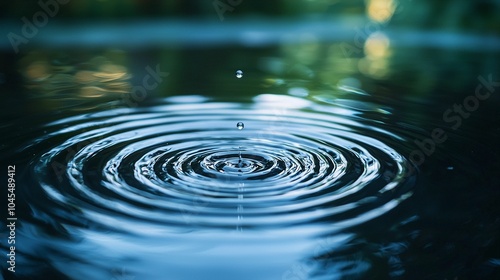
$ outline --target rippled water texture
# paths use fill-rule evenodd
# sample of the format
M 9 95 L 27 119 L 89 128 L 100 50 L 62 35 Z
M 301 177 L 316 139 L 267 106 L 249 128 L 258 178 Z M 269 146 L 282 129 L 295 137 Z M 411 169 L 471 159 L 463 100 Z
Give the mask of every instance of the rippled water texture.
M 34 252 L 56 249 L 79 265 L 68 266 L 59 259 L 49 260 L 62 273 L 77 278 L 96 277 L 124 267 L 110 267 L 106 259 L 113 259 L 126 266 L 128 274 L 144 279 L 168 272 L 179 279 L 190 275 L 189 265 L 195 263 L 198 271 L 215 272 L 224 270 L 229 266 L 241 266 L 220 279 L 234 279 L 242 272 L 258 268 L 263 271 L 254 275 L 292 276 L 291 267 L 305 256 L 342 246 L 353 237 L 340 231 L 372 221 L 396 208 L 413 194 L 416 171 L 398 148 L 404 139 L 361 117 L 359 112 L 345 107 L 327 105 L 295 97 L 265 94 L 257 96 L 251 103 L 217 102 L 197 96 L 172 97 L 155 106 L 133 109 L 117 109 L 75 116 L 51 122 L 43 127 L 44 133 L 19 153 L 35 153 L 27 172 L 30 182 L 29 198 L 36 223 L 45 223 L 54 230 L 67 233 L 67 241 L 49 239 L 51 229 L 33 235 Z M 329 246 L 317 248 L 317 237 L 330 235 Z M 340 273 L 354 264 L 347 262 L 331 269 Z M 236 128 L 238 122 L 244 123 L 244 129 Z M 71 250 L 64 249 L 75 241 Z M 42 230 L 33 225 L 32 231 Z
M 163 225 L 165 231 L 182 229 L 187 222 L 203 227 L 251 230 L 267 227 L 277 228 L 327 218 L 334 219 L 333 226 L 343 227 L 360 223 L 390 210 L 412 193 L 406 185 L 407 161 L 389 145 L 366 134 L 371 128 L 352 120 L 340 118 L 337 114 L 325 114 L 306 101 L 292 98 L 281 100 L 278 96 L 262 95 L 256 101 L 270 100 L 314 109 L 318 112 L 290 109 L 282 116 L 272 112 L 271 102 L 257 102 L 250 106 L 232 103 L 217 103 L 171 104 L 134 111 L 120 110 L 81 116 L 52 123 L 49 127 L 58 129 L 39 142 L 51 142 L 58 137 L 69 138 L 42 155 L 33 172 L 41 175 L 41 185 L 47 194 L 64 206 L 71 204 L 88 206 L 81 209 L 83 216 L 90 217 L 105 210 L 128 228 L 127 222 L 131 218 L 157 225 Z M 247 124 L 244 130 L 235 129 L 236 119 Z M 178 211 L 195 211 L 188 221 Z
M 394 48 L 389 65 L 363 60 L 350 62 L 335 51 L 338 45 L 320 44 L 316 52 L 305 46 L 263 49 L 165 50 L 156 52 L 110 51 L 107 55 L 124 60 L 116 63 L 100 54 L 71 58 L 58 52 L 32 52 L 19 61 L 20 82 L 9 84 L 10 95 L 0 112 L 9 118 L 1 121 L 0 162 L 16 166 L 16 277 L 20 279 L 131 279 L 264 279 L 299 280 L 310 279 L 493 279 L 500 266 L 499 173 L 499 129 L 497 77 L 493 69 L 496 54 L 488 54 L 479 59 L 468 51 L 445 55 L 424 49 Z M 147 96 L 136 96 L 141 84 L 154 69 L 161 72 L 156 91 L 147 86 Z M 318 63 L 299 64 L 294 57 L 300 54 Z M 1 242 L 0 253 L 4 255 L 11 249 Z M 421 69 L 432 69 L 439 64 L 439 71 L 422 73 Z M 7 220 L 4 212 L 0 226 Z M 476 97 L 479 85 L 482 96 Z M 454 80 L 441 78 L 449 74 Z

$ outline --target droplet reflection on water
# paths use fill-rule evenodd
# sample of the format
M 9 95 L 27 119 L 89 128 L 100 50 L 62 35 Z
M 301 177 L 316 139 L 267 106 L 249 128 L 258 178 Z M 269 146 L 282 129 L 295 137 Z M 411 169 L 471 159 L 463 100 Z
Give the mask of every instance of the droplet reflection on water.
M 236 77 L 238 78 L 242 78 L 243 76 L 243 71 L 241 70 L 237 70 L 236 73 Z
M 242 122 L 238 122 L 237 124 L 237 128 L 240 130 L 242 130 L 244 127 L 244 123 Z

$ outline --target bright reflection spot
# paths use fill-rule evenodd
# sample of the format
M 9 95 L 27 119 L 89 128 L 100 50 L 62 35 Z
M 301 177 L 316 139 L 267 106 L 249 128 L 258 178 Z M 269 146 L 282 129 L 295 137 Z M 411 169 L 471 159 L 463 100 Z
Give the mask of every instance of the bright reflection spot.
M 36 61 L 29 65 L 26 70 L 26 75 L 30 80 L 35 81 L 41 81 L 49 77 L 50 75 L 50 66 L 45 62 L 40 61 Z
M 364 50 L 366 57 L 360 60 L 358 64 L 358 67 L 361 72 L 366 75 L 375 78 L 384 78 L 388 73 L 389 67 L 389 63 L 388 59 L 391 55 L 390 50 L 390 40 L 385 34 L 380 32 L 377 32 L 370 35 L 370 37 L 366 41 L 364 46 Z
M 127 62 L 126 57 L 119 52 L 109 52 L 104 56 L 95 56 L 90 59 L 74 57 L 70 59 L 57 55 L 41 52 L 31 52 L 19 60 L 20 71 L 25 79 L 25 85 L 30 91 L 30 97 L 34 97 L 32 102 L 36 103 L 38 98 L 44 98 L 43 101 L 49 100 L 51 102 L 37 103 L 36 110 L 52 110 L 52 108 L 71 108 L 71 110 L 86 110 L 95 106 L 92 102 L 100 97 L 104 104 L 109 101 L 119 102 L 123 99 L 122 94 L 129 94 L 131 86 L 129 80 L 131 76 L 125 66 Z
M 91 98 L 95 98 L 103 96 L 106 92 L 105 90 L 99 87 L 93 86 L 85 86 L 80 89 L 80 97 Z
M 366 93 L 360 90 L 355 90 L 361 88 L 361 83 L 358 79 L 351 77 L 347 77 L 342 79 L 337 82 L 337 87 L 340 89 L 349 89 L 347 88 L 353 89 L 352 92 L 364 95 L 368 95 Z
M 365 55 L 369 58 L 374 58 L 372 59 L 380 58 L 384 58 L 389 56 L 389 50 L 390 42 L 388 37 L 384 34 L 380 32 L 376 32 L 376 33 L 371 34 L 365 43 L 364 48 Z
M 208 101 L 210 99 L 206 97 L 199 95 L 180 95 L 178 96 L 171 96 L 165 99 L 167 101 L 173 103 L 180 103 L 178 104 L 187 103 L 204 103 Z
M 310 101 L 300 98 L 289 96 L 280 95 L 266 94 L 260 94 L 253 99 L 257 106 L 268 107 L 270 106 L 275 109 L 279 107 L 285 109 L 289 108 L 293 109 L 297 109 L 306 107 L 310 105 Z
M 82 71 L 78 71 L 75 75 L 75 80 L 80 83 L 84 84 L 94 82 L 98 80 L 98 78 L 94 76 L 92 71 L 80 70 Z
M 392 16 L 394 14 L 395 8 L 395 4 L 394 0 L 368 0 L 367 7 L 367 14 L 369 17 L 371 19 L 378 22 L 385 22 L 389 20 Z
M 293 87 L 288 90 L 288 94 L 293 96 L 300 97 L 304 97 L 308 96 L 309 93 L 307 89 L 306 88 L 298 87 Z

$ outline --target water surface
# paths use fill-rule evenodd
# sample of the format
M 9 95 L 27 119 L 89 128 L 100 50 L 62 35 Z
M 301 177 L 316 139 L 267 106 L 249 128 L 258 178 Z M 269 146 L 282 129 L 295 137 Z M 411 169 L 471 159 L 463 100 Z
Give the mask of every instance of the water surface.
M 68 56 L 66 51 L 41 51 L 24 53 L 18 61 L 19 83 L 8 83 L 3 111 L 1 157 L 3 163 L 17 165 L 17 277 L 48 275 L 53 279 L 306 279 L 422 278 L 443 279 L 495 276 L 499 268 L 498 241 L 498 142 L 499 138 L 498 97 L 494 92 L 466 117 L 452 113 L 453 120 L 443 118 L 443 113 L 472 94 L 482 78 L 496 72 L 489 59 L 499 56 L 494 52 L 449 51 L 448 61 L 432 73 L 417 71 L 440 60 L 442 52 L 417 61 L 428 48 L 395 48 L 381 61 L 360 57 L 344 58 L 334 43 L 315 44 L 305 43 L 292 46 L 257 48 L 172 49 L 137 52 L 117 50 Z M 155 89 L 148 90 L 146 96 L 131 95 L 134 86 L 141 86 L 149 67 L 166 73 Z M 431 144 L 432 131 L 442 128 L 446 140 Z

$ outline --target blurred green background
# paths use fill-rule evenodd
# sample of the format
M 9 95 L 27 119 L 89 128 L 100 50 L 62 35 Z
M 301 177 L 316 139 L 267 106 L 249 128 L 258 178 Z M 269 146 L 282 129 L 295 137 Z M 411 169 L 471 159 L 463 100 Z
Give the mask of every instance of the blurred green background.
M 0 7 L 2 36 L 0 40 L 0 84 L 8 112 L 30 112 L 81 107 L 88 103 L 113 106 L 136 106 L 154 97 L 193 94 L 245 99 L 264 92 L 281 93 L 296 93 L 325 100 L 334 99 L 337 88 L 346 86 L 389 98 L 406 98 L 423 100 L 436 92 L 445 92 L 449 95 L 470 93 L 477 83 L 477 76 L 498 73 L 500 41 L 500 0 L 467 1 L 363 0 L 348 1 L 330 0 L 259 1 L 237 0 L 160 1 L 156 0 L 49 0 L 31 1 L 3 2 Z M 169 74 L 159 85 L 145 94 L 133 90 L 141 85 L 148 66 Z M 233 74 L 239 68 L 245 72 L 244 79 L 236 81 Z M 26 27 L 26 21 L 35 26 L 36 33 Z
M 350 1 L 334 0 L 286 0 L 264 1 L 236 0 L 190 0 L 186 1 L 164 0 L 59 0 L 60 10 L 56 18 L 67 20 L 126 20 L 140 18 L 163 18 L 167 17 L 215 20 L 219 19 L 215 6 L 221 9 L 228 8 L 227 20 L 245 17 L 322 18 L 345 16 L 352 16 L 366 17 L 376 21 L 387 21 L 391 26 L 433 29 L 440 29 L 499 34 L 500 26 L 500 1 L 496 0 L 445 0 L 441 1 L 421 0 L 354 0 Z M 0 13 L 2 18 L 18 19 L 23 16 L 29 17 L 40 10 L 39 0 L 26 0 L 21 2 L 9 1 L 3 1 L 0 5 Z M 58 0 L 49 1 L 43 0 L 44 4 Z

